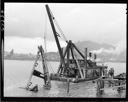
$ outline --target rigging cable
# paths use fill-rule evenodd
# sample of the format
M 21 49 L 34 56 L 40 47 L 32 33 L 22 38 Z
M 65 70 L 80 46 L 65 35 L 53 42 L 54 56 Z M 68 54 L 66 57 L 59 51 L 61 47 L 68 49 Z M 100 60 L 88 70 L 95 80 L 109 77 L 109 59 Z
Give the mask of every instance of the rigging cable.
M 44 26 L 45 24 L 44 29 L 44 49 L 45 47 L 44 52 L 48 53 L 47 52 L 47 40 L 46 42 L 47 35 L 46 37 L 47 33 L 47 13 L 45 16 L 45 22 Z M 48 66 L 47 61 L 47 54 L 45 54 L 45 57 L 44 55 L 46 62 L 46 63 Z M 49 64 L 49 65 L 53 72 L 54 72 L 54 71 L 50 63 Z
M 47 52 L 47 48 L 46 47 L 47 43 L 46 40 L 47 28 L 47 17 L 46 16 L 48 15 L 45 15 L 45 20 L 44 24 L 45 22 L 44 27 L 44 44 L 45 50 L 44 48 L 45 52 Z
M 68 41 L 62 30 L 59 25 L 56 19 L 54 19 L 55 23 L 59 30 L 61 34 L 66 42 Z
M 56 25 L 58 29 L 63 37 L 65 41 L 65 42 L 69 42 L 68 41 L 62 30 L 59 25 L 52 12 L 51 13 L 51 9 L 50 12 L 52 16 L 52 18 Z M 57 32 L 57 34 L 58 34 L 58 33 Z

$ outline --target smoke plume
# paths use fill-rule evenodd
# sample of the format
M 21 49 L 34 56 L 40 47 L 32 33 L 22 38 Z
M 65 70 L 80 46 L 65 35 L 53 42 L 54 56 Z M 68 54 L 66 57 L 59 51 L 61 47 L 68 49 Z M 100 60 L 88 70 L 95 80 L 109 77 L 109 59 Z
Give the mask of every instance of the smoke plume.
M 100 54 L 104 53 L 108 54 L 112 54 L 117 55 L 122 54 L 120 53 L 126 50 L 126 40 L 122 40 L 118 42 L 115 46 L 115 48 L 106 49 L 104 48 L 99 48 L 101 49 L 90 51 L 93 53 Z

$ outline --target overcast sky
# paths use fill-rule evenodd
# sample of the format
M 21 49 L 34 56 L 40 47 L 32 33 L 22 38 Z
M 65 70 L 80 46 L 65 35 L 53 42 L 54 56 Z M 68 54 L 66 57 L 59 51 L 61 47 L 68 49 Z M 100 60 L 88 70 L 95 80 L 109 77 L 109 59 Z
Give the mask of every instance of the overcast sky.
M 59 24 L 65 35 L 68 40 L 73 40 L 73 42 L 83 41 L 87 41 L 88 40 L 100 43 L 106 43 L 115 45 L 120 43 L 119 42 L 126 42 L 126 8 L 126 4 L 89 4 L 85 3 L 81 4 L 74 4 L 70 3 L 60 4 L 58 4 L 52 3 L 48 4 L 51 10 Z M 44 32 L 46 33 L 47 37 L 47 50 L 50 51 L 57 51 L 57 50 L 54 38 L 49 20 L 46 12 L 45 5 L 44 3 L 5 3 L 5 51 L 9 51 L 13 48 L 16 53 L 36 53 L 37 51 L 37 46 L 41 44 L 44 46 L 43 38 L 44 36 Z M 62 40 L 61 39 L 61 44 L 63 47 L 66 43 Z M 124 44 L 121 46 L 126 46 L 126 43 L 122 43 Z

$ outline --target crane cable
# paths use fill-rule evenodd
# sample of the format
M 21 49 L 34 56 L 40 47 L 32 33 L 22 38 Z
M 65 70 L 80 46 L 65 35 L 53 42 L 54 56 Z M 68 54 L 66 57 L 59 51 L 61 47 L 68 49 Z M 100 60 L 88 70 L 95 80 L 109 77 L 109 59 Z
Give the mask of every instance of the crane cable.
M 50 11 L 52 18 L 56 25 L 61 34 L 65 41 L 65 42 L 69 42 L 68 41 L 62 30 L 59 25 L 52 12 L 51 13 L 51 9 Z M 58 34 L 58 33 L 57 32 L 57 34 Z
M 63 37 L 66 43 L 68 41 L 62 30 L 58 24 L 57 20 L 55 18 L 54 20 L 56 25 L 60 32 L 60 33 Z
M 47 43 L 46 40 L 47 28 L 47 18 L 45 14 L 45 20 L 44 24 L 45 22 L 44 27 L 44 44 L 45 50 L 44 48 L 45 52 L 47 52 L 47 48 L 46 47 Z

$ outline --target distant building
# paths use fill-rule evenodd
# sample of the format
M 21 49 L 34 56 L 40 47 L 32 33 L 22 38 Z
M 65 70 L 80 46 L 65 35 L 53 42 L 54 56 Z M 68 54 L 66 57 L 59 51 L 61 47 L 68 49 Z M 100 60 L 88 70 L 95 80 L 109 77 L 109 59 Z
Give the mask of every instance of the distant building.
M 5 51 L 4 54 L 4 58 L 11 58 L 14 54 L 14 50 L 13 49 L 9 52 Z
M 10 55 L 13 55 L 14 54 L 14 50 L 13 49 L 10 51 Z

